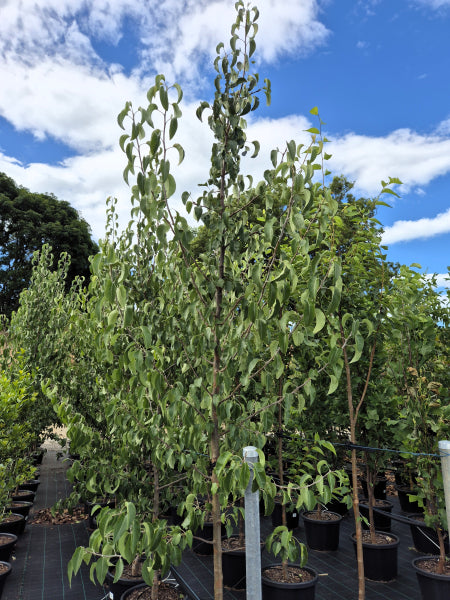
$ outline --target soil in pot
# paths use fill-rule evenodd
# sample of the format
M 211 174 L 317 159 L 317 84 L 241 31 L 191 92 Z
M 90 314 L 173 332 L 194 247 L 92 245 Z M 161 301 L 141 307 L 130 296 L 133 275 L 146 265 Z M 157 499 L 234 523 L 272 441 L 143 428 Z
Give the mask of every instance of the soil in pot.
M 295 529 L 299 524 L 299 514 L 294 505 L 286 508 L 286 516 L 287 526 L 289 530 Z M 273 527 L 277 527 L 282 525 L 282 503 L 276 502 L 271 516 L 272 522 Z
M 26 521 L 23 515 L 12 513 L 8 513 L 0 522 L 0 533 L 12 533 L 15 535 L 19 535 L 23 533 L 25 527 Z
M 120 600 L 152 600 L 152 595 L 151 587 L 144 583 L 133 587 L 122 594 Z M 158 600 L 181 600 L 183 599 L 188 600 L 188 598 L 178 587 L 166 582 L 162 582 L 159 587 L 158 596 Z
M 362 531 L 364 570 L 366 579 L 382 582 L 389 582 L 396 578 L 398 569 L 398 548 L 400 541 L 398 536 L 390 533 L 376 532 L 376 543 L 372 545 L 369 531 Z M 355 534 L 352 534 L 352 538 L 356 556 L 356 539 Z
M 5 561 L 1 561 L 3 562 L 0 562 L 0 598 L 1 598 L 5 582 L 6 582 L 6 578 L 10 575 L 11 571 L 11 564 Z
M 337 513 L 326 511 L 308 511 L 302 514 L 303 519 L 307 544 L 310 549 L 321 551 L 334 551 L 338 549 L 339 544 L 340 524 L 343 517 Z
M 416 523 L 410 523 L 410 529 L 415 549 L 420 553 L 429 554 L 439 554 L 439 545 L 437 533 L 433 528 L 428 527 L 425 525 L 423 513 L 407 514 L 408 519 L 414 520 Z M 448 533 L 444 533 L 444 542 L 446 555 L 449 551 L 449 542 Z
M 287 565 L 288 576 L 286 580 L 283 576 L 283 565 L 275 564 L 262 568 L 262 600 L 314 600 L 315 594 L 315 589 L 318 579 L 316 572 L 308 567 L 300 567 L 297 565 Z
M 423 600 L 443 600 L 450 597 L 450 562 L 447 561 L 444 570 L 444 574 L 437 574 L 436 571 L 438 562 L 438 558 L 432 558 L 425 556 L 416 558 L 412 561 L 412 565 L 416 573 Z
M 18 539 L 17 535 L 9 533 L 0 533 L 0 561 L 9 561 L 15 545 Z
M 375 511 L 373 513 L 374 517 L 374 521 L 375 529 L 379 531 L 387 532 L 391 532 L 391 519 L 389 514 L 385 515 Z M 391 513 L 393 508 L 393 504 L 389 501 L 385 500 L 375 500 L 375 508 L 382 510 L 386 513 Z M 369 519 L 369 505 L 361 501 L 359 505 L 360 514 L 367 519 Z M 362 526 L 365 530 L 369 528 L 368 524 L 364 521 L 362 521 Z

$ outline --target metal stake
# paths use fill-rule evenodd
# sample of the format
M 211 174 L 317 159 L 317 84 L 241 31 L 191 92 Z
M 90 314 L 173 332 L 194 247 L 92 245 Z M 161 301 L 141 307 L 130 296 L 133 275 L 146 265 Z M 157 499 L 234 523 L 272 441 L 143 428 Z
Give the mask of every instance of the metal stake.
M 447 520 L 448 527 L 450 531 L 450 441 L 439 441 L 438 445 L 440 449 L 443 480 L 445 501 Z
M 248 463 L 250 470 L 250 480 L 245 492 L 245 523 L 246 557 L 246 596 L 247 600 L 261 600 L 262 596 L 261 583 L 261 558 L 260 535 L 259 498 L 259 490 L 252 492 L 252 487 L 254 463 L 258 462 L 259 458 L 256 448 L 252 446 L 248 446 L 243 449 L 244 460 Z

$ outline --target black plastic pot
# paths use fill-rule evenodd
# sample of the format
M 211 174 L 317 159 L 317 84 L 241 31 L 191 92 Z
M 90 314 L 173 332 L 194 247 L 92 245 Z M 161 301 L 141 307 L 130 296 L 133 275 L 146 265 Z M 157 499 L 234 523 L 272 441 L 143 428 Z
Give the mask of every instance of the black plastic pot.
M 324 518 L 321 521 L 310 516 L 318 511 L 307 511 L 302 514 L 304 525 L 307 545 L 310 549 L 322 551 L 333 551 L 337 550 L 339 545 L 340 526 L 343 516 L 336 513 L 325 511 L 322 514 Z M 326 518 L 328 516 L 332 518 Z
M 13 493 L 11 497 L 13 501 L 25 501 L 33 503 L 35 498 L 36 493 L 32 491 L 28 490 L 20 490 L 16 493 Z
M 202 529 L 197 530 L 194 535 L 205 540 L 206 541 L 195 539 L 192 546 L 192 550 L 197 554 L 202 555 L 213 555 L 213 544 L 208 542 L 213 540 L 213 526 L 212 522 L 205 522 Z M 225 536 L 226 530 L 224 525 L 222 523 L 221 528 L 221 537 Z
M 420 561 L 427 561 L 432 560 L 437 562 L 438 558 L 430 558 L 430 556 L 423 556 L 413 559 L 412 564 L 416 574 L 423 600 L 442 600 L 450 598 L 450 575 L 440 575 L 421 569 L 419 565 Z
M 11 533 L 15 535 L 19 535 L 23 533 L 25 527 L 26 521 L 24 516 L 19 514 L 12 513 L 11 512 L 9 516 L 15 517 L 14 520 L 8 521 L 0 521 L 0 533 Z
M 376 511 L 373 512 L 375 529 L 379 531 L 386 532 L 391 532 L 391 519 L 390 514 L 382 514 Z M 393 508 L 393 503 L 384 499 L 382 506 L 375 506 L 386 513 L 391 513 Z M 369 507 L 368 503 L 360 502 L 359 506 L 360 514 L 369 520 Z M 362 520 L 362 525 L 363 529 L 367 529 L 370 527 Z
M 299 514 L 297 510 L 294 506 L 289 506 L 291 507 L 286 507 L 286 516 L 287 526 L 289 530 L 295 529 L 299 524 Z M 277 527 L 282 525 L 282 503 L 276 502 L 271 516 L 272 522 L 273 527 Z
M 245 589 L 246 585 L 246 558 L 245 547 L 242 549 L 230 550 L 222 548 L 222 562 L 223 584 L 225 587 L 233 589 Z M 231 538 L 237 538 L 240 536 L 236 535 Z
M 439 554 L 439 545 L 437 533 L 433 528 L 426 526 L 423 520 L 423 513 L 419 513 L 417 514 L 408 514 L 407 517 L 416 522 L 409 524 L 414 546 L 417 551 L 424 554 L 432 554 L 434 555 Z M 449 553 L 449 541 L 448 537 L 444 540 L 445 552 Z
M 386 487 L 387 479 L 384 477 L 378 478 L 374 485 L 374 497 L 377 499 L 386 499 Z M 368 490 L 367 479 L 361 478 L 360 480 L 363 493 L 365 498 L 368 498 Z
M 271 564 L 262 569 L 262 600 L 314 600 L 315 594 L 315 590 L 318 580 L 318 575 L 314 570 L 308 567 L 303 567 L 304 570 L 309 572 L 314 577 L 311 581 L 295 583 L 282 583 L 273 581 L 267 577 L 266 572 L 272 567 L 280 565 Z
M 402 511 L 406 513 L 419 513 L 423 512 L 423 509 L 419 507 L 418 502 L 410 500 L 409 496 L 415 494 L 415 492 L 407 487 L 396 486 L 396 490 L 398 495 L 400 506 Z
M 398 547 L 400 542 L 399 537 L 391 533 L 387 534 L 379 532 L 393 539 L 393 543 L 381 544 L 371 544 L 363 541 L 363 556 L 365 577 L 370 580 L 386 582 L 391 581 L 396 578 L 398 570 Z M 355 533 L 351 537 L 353 542 L 356 556 L 356 544 Z
M 246 589 L 246 560 L 245 541 L 243 549 L 226 549 L 222 546 L 222 561 L 223 585 L 228 588 L 238 590 Z M 237 534 L 230 537 L 236 539 L 240 537 Z M 261 542 L 261 554 L 265 545 Z M 224 541 L 229 538 L 223 538 Z
M 42 464 L 42 461 L 45 453 L 45 449 L 39 449 L 31 454 L 31 458 L 34 466 L 36 466 Z
M 146 583 L 142 583 L 126 590 L 120 597 L 120 600 L 127 600 L 132 593 L 133 592 L 137 590 L 141 590 L 143 591 L 146 589 L 152 589 Z M 168 582 L 168 585 L 170 585 L 174 587 L 178 587 L 176 583 Z M 189 596 L 185 595 L 184 594 L 183 599 L 184 600 L 189 600 Z M 116 597 L 115 600 L 117 600 Z
M 137 577 L 131 578 L 122 577 L 115 583 L 113 583 L 114 577 L 114 570 L 108 570 L 105 581 L 108 586 L 109 592 L 108 598 L 111 600 L 119 600 L 126 591 L 140 584 L 145 584 L 145 583 L 142 577 Z
M 115 498 L 109 500 L 89 501 L 85 501 L 84 505 L 85 509 L 85 513 L 89 515 L 88 522 L 88 528 L 93 529 L 97 529 L 96 515 L 101 509 L 107 507 L 114 508 L 116 504 Z M 95 506 L 100 507 L 96 511 L 92 512 Z
M 6 571 L 2 572 L 0 572 L 0 598 L 1 598 L 5 582 L 6 582 L 6 578 L 10 575 L 11 571 L 11 567 L 12 568 L 10 563 L 5 561 L 0 561 L 0 566 L 1 564 L 3 568 L 4 567 L 6 566 Z
M 7 508 L 6 510 L 14 513 L 23 515 L 24 517 L 28 517 L 30 511 L 34 503 L 27 501 L 13 501 Z
M 336 513 L 342 516 L 344 516 L 348 514 L 349 510 L 345 502 L 342 501 L 338 498 L 333 498 L 327 505 L 326 503 L 326 508 L 328 511 Z
M 8 538 L 4 541 L 0 541 L 0 562 L 10 561 L 9 560 L 15 545 L 18 539 L 17 535 L 9 533 L 0 533 L 0 538 Z
M 41 482 L 37 479 L 34 480 L 29 481 L 22 483 L 24 484 L 19 485 L 19 490 L 24 490 L 36 492 Z

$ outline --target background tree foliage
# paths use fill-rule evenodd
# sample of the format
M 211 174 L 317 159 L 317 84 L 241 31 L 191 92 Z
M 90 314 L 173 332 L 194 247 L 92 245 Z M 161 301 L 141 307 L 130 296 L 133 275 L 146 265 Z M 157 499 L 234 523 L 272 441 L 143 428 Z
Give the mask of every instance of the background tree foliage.
M 4 173 L 0 173 L 0 313 L 8 317 L 18 308 L 20 292 L 28 287 L 31 277 L 33 254 L 46 243 L 52 246 L 56 264 L 61 253 L 66 252 L 71 258 L 67 280 L 68 286 L 77 275 L 89 278 L 89 256 L 98 253 L 98 246 L 92 239 L 89 225 L 68 202 L 59 200 L 54 195 L 34 193 L 18 185 Z

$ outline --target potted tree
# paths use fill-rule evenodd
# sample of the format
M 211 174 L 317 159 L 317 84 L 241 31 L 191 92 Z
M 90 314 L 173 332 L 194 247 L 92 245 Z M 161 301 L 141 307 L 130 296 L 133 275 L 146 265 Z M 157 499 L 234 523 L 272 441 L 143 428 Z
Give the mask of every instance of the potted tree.
M 404 396 L 399 425 L 405 432 L 403 448 L 413 454 L 407 456 L 417 474 L 415 481 L 417 492 L 411 499 L 417 501 L 424 512 L 425 525 L 433 529 L 436 535 L 437 557 L 421 557 L 413 560 L 423 598 L 440 598 L 448 595 L 450 587 L 450 567 L 446 554 L 445 539 L 448 535 L 440 462 L 436 460 L 439 439 L 448 439 L 450 416 L 448 399 L 449 381 L 448 366 L 448 311 L 433 286 L 433 280 L 424 280 L 417 272 L 404 267 L 395 281 L 398 292 L 394 298 L 392 309 L 393 339 L 390 367 L 393 380 L 397 382 L 399 391 Z

